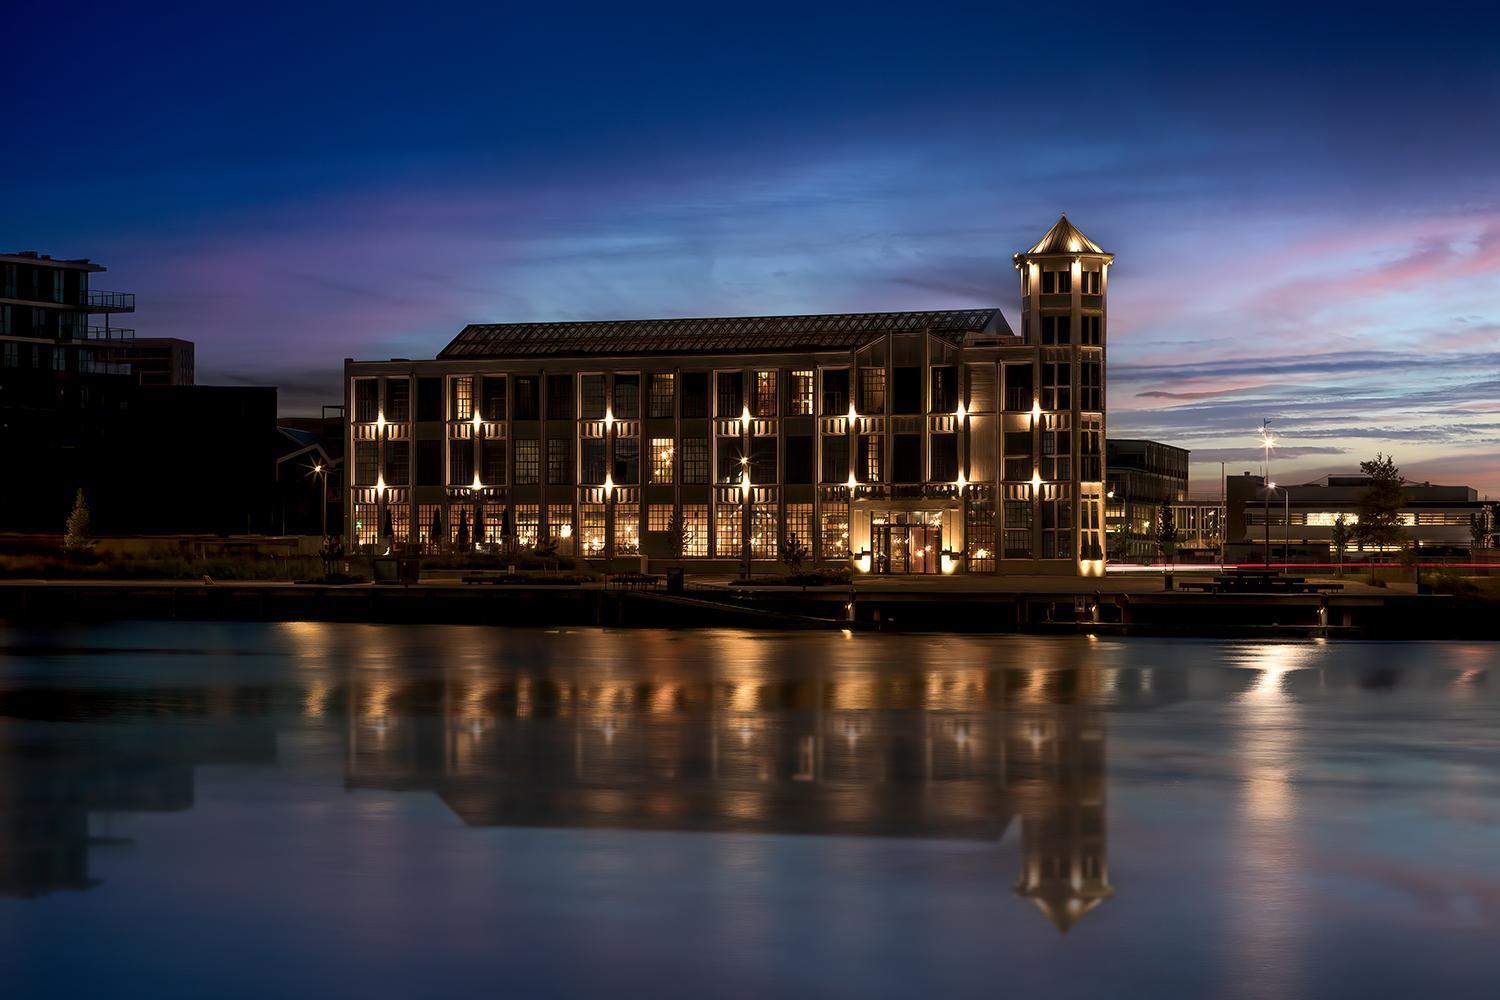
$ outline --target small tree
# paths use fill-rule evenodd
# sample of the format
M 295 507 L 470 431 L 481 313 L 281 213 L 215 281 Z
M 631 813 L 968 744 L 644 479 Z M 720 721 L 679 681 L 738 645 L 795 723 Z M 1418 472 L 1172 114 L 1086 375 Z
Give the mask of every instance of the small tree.
M 683 559 L 686 545 L 686 536 L 684 523 L 679 512 L 675 508 L 668 524 L 667 535 L 668 552 L 671 558 L 675 560 Z
M 1338 569 L 1338 575 L 1342 577 L 1344 557 L 1352 537 L 1352 533 L 1344 514 L 1340 513 L 1336 518 L 1332 527 L 1330 540 L 1337 557 Z
M 1392 456 L 1378 453 L 1375 459 L 1359 463 L 1361 471 L 1370 481 L 1359 498 L 1358 522 L 1354 533 L 1362 543 L 1382 546 L 1401 545 L 1405 539 L 1400 517 L 1404 504 L 1402 489 L 1403 480 Z
M 1111 558 L 1115 561 L 1129 561 L 1129 552 L 1130 530 L 1128 512 L 1127 508 L 1127 514 L 1122 516 L 1112 532 L 1112 540 L 1114 547 L 1114 554 Z
M 808 555 L 808 548 L 799 538 L 796 532 L 791 532 L 781 544 L 780 549 L 780 557 L 792 575 L 798 574 Z
M 1471 515 L 1470 519 L 1471 549 L 1475 550 L 1487 548 L 1491 532 L 1487 510 L 1482 510 Z
M 92 547 L 93 541 L 89 536 L 90 514 L 83 489 L 79 488 L 75 497 L 75 502 L 66 522 L 63 546 L 66 555 L 75 556 L 85 553 Z
M 1165 500 L 1158 507 L 1155 530 L 1155 543 L 1167 565 L 1164 569 L 1164 584 L 1166 589 L 1172 589 L 1171 567 L 1179 541 L 1179 537 L 1171 507 Z

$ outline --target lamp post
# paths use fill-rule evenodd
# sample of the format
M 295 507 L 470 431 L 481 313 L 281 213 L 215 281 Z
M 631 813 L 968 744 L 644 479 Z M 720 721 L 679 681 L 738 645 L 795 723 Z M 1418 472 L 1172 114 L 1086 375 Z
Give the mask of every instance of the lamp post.
M 1283 486 L 1282 490 L 1284 498 L 1283 543 L 1283 563 L 1289 563 L 1289 537 L 1290 533 L 1289 510 L 1289 488 Z
M 751 528 L 752 524 L 751 509 L 752 486 L 747 457 L 742 457 L 741 493 L 742 509 L 742 538 L 743 578 L 747 580 L 752 576 Z
M 1271 555 L 1269 523 L 1269 499 L 1271 494 L 1276 488 L 1274 481 L 1264 484 L 1263 491 L 1264 548 L 1264 564 L 1269 568 Z
M 1263 450 L 1263 467 L 1264 501 L 1263 506 L 1264 528 L 1264 562 L 1268 568 L 1270 564 L 1269 498 L 1271 491 L 1275 489 L 1275 484 L 1269 480 L 1269 468 L 1270 452 L 1275 442 L 1275 438 L 1269 430 L 1269 421 L 1263 419 L 1260 431 Z
M 320 480 L 321 490 L 321 536 L 327 538 L 327 478 L 328 468 L 319 462 L 314 464 L 312 471 L 315 477 Z

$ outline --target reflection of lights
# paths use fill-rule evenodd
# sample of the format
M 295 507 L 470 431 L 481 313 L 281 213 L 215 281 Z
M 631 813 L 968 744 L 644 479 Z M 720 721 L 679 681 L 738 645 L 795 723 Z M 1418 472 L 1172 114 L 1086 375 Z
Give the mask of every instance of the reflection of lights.
M 564 539 L 568 539 L 572 537 L 573 533 L 573 529 L 571 524 L 563 524 L 559 530 L 560 537 Z

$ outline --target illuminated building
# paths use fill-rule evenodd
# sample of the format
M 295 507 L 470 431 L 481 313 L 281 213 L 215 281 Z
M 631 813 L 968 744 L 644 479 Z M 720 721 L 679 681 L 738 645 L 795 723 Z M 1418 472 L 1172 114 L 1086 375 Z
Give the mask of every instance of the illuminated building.
M 1020 331 L 1014 332 L 999 309 L 737 318 L 469 325 L 434 360 L 345 361 L 350 484 L 346 514 L 350 544 L 369 550 L 395 542 L 432 551 L 559 540 L 564 554 L 638 560 L 684 559 L 690 568 L 723 572 L 743 559 L 778 562 L 781 543 L 795 534 L 815 563 L 883 573 L 1102 574 L 1104 563 L 1105 350 L 1109 255 L 1062 218 L 1035 246 L 1014 256 L 1021 290 Z
M 1352 533 L 1357 526 L 1360 499 L 1371 480 L 1361 475 L 1330 475 L 1319 481 L 1297 485 L 1274 484 L 1268 503 L 1262 476 L 1247 472 L 1227 478 L 1227 507 L 1228 553 L 1231 560 L 1260 559 L 1268 529 L 1273 558 L 1280 559 L 1283 552 L 1293 559 L 1327 562 L 1334 557 L 1332 537 L 1336 520 L 1341 516 Z M 1401 487 L 1404 506 L 1397 518 L 1408 545 L 1413 542 L 1432 555 L 1466 555 L 1472 545 L 1470 526 L 1472 516 L 1486 517 L 1486 504 L 1472 487 L 1405 482 Z M 1360 559 L 1380 554 L 1365 551 L 1358 540 L 1352 538 L 1344 556 Z
M 1106 512 L 1108 559 L 1121 562 L 1152 562 L 1162 558 L 1156 542 L 1158 514 L 1164 502 L 1170 509 L 1179 540 L 1175 556 L 1178 561 L 1190 561 L 1196 557 L 1216 557 L 1220 541 L 1223 503 L 1219 497 L 1192 496 L 1188 491 L 1189 450 L 1150 440 L 1110 438 L 1106 448 Z

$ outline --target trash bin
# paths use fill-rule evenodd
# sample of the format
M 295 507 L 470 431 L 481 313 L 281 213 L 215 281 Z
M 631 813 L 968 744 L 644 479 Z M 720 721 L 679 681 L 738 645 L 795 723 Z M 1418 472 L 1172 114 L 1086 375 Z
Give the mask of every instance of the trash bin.
M 668 592 L 679 594 L 684 592 L 685 587 L 684 574 L 684 570 L 679 567 L 671 567 L 666 570 L 666 584 Z

